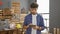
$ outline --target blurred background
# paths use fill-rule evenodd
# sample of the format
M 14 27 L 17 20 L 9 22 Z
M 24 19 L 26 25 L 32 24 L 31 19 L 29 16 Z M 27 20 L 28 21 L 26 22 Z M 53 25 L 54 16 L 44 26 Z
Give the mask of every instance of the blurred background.
M 59 31 L 60 33 L 60 3 L 59 5 L 60 1 L 60 0 L 0 0 L 0 30 L 2 31 L 0 33 L 3 34 L 24 34 L 25 32 L 25 30 L 23 28 L 24 17 L 28 14 L 30 13 L 29 10 L 30 7 L 29 7 L 31 3 L 36 2 L 40 5 L 39 6 L 37 12 L 38 14 L 39 12 L 40 16 L 41 14 L 44 19 L 44 24 L 46 28 L 44 28 L 46 29 L 42 31 L 41 30 L 42 34 L 60 34 Z M 3 32 L 4 30 L 4 33 L 1 33 Z M 15 26 L 16 26 L 16 27 L 15 28 Z

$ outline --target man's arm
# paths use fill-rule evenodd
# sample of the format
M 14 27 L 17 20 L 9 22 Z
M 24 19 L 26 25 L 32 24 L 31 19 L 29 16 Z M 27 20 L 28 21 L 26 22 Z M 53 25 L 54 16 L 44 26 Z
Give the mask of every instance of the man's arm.
M 39 26 L 41 27 L 38 27 L 42 30 L 44 30 L 45 26 L 44 25 L 43 17 L 41 15 L 40 18 L 40 22 Z
M 23 26 L 24 29 L 26 29 L 30 26 Z
M 23 25 L 23 28 L 26 29 L 28 28 L 27 23 L 27 17 L 25 17 Z

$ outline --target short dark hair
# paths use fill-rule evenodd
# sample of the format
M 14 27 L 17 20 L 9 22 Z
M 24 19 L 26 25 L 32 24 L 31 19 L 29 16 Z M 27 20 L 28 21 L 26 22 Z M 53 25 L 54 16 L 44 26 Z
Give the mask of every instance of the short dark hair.
M 30 8 L 38 8 L 38 4 L 36 3 L 32 3 L 30 6 Z

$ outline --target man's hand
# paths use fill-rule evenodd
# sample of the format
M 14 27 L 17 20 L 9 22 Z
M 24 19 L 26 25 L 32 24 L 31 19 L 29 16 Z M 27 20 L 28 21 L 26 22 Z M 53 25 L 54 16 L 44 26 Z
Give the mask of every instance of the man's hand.
M 32 27 L 32 28 L 37 30 L 41 30 L 42 28 L 38 26 L 34 26 L 36 27 Z
M 25 26 L 24 25 L 24 29 L 27 29 L 31 24 L 32 26 L 31 22 L 29 25 Z
M 28 26 L 32 25 L 32 24 L 31 22 Z

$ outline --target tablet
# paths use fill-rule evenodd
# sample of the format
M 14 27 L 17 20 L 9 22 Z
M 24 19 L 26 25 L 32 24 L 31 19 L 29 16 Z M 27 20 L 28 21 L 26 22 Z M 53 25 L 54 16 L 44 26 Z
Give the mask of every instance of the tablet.
M 37 25 L 30 25 L 30 27 L 35 27 Z

